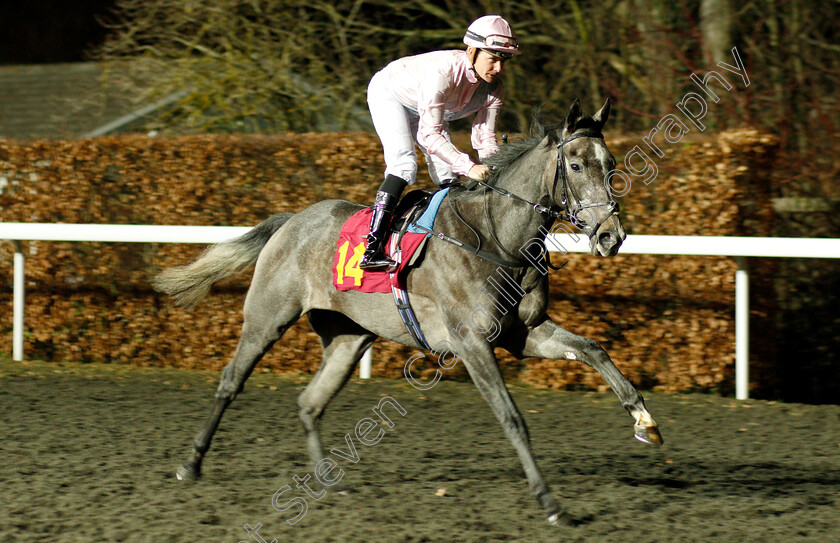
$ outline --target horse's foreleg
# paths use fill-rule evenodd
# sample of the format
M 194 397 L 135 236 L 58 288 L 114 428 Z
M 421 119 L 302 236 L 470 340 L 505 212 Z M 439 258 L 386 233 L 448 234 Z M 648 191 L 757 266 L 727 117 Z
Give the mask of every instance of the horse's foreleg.
M 578 360 L 591 366 L 603 377 L 635 421 L 634 434 L 637 439 L 643 442 L 661 445 L 663 440 L 656 423 L 646 408 L 643 397 L 628 379 L 620 372 L 604 349 L 594 341 L 572 333 L 562 328 L 548 318 L 545 321 L 529 330 L 521 354 L 525 357 L 534 357 L 552 359 Z
M 464 362 L 472 380 L 500 422 L 504 431 L 516 450 L 528 481 L 530 490 L 547 513 L 549 522 L 553 524 L 571 524 L 570 520 L 551 494 L 544 478 L 536 463 L 530 444 L 528 429 L 523 418 L 503 381 L 501 372 L 492 351 L 485 352 L 479 357 L 474 356 L 475 352 L 466 352 Z

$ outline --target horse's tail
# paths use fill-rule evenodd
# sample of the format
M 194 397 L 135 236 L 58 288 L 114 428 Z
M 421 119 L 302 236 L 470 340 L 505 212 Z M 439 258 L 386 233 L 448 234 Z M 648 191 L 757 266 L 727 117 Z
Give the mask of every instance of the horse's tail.
M 158 274 L 152 281 L 153 288 L 159 292 L 171 295 L 178 306 L 193 307 L 205 298 L 213 284 L 226 277 L 240 273 L 256 261 L 261 251 L 275 232 L 279 230 L 294 214 L 290 213 L 275 214 L 240 237 L 213 245 L 203 252 L 196 261 L 190 264 L 167 269 Z

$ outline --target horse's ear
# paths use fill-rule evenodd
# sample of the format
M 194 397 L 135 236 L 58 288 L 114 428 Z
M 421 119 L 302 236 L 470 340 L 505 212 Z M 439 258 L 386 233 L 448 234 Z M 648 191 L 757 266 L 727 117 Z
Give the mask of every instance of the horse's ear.
M 582 116 L 582 112 L 579 99 L 576 98 L 572 104 L 567 115 L 564 123 L 563 136 L 564 138 L 573 133 L 577 123 Z
M 598 126 L 599 130 L 601 130 L 608 120 L 611 108 L 611 102 L 608 96 L 603 106 L 593 115 L 593 119 Z

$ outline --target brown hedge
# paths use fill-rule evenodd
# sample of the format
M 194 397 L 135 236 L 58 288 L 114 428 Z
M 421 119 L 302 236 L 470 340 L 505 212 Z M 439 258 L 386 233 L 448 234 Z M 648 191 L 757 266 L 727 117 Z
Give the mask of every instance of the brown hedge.
M 374 135 L 353 133 L 161 138 L 131 136 L 57 142 L 0 140 L 0 215 L 5 222 L 222 225 L 254 225 L 273 213 L 299 210 L 324 198 L 341 198 L 368 203 L 377 188 L 383 166 L 379 142 Z M 148 281 L 159 269 L 191 261 L 203 247 L 183 244 L 26 242 L 26 355 L 32 358 L 220 369 L 227 362 L 237 343 L 248 273 L 222 285 L 197 310 L 182 310 L 151 291 Z M 728 258 L 626 255 L 608 259 L 569 254 L 569 264 L 551 276 L 551 316 L 568 329 L 600 341 L 629 379 L 643 387 L 666 391 L 732 388 L 734 356 L 734 263 Z M 771 136 L 747 129 L 687 140 L 668 149 L 655 183 L 634 186 L 622 202 L 622 218 L 630 234 L 735 235 L 763 224 L 766 206 L 751 174 L 770 160 L 777 141 Z M 579 363 L 550 360 L 517 361 L 500 352 L 505 373 L 528 383 L 549 388 L 606 388 L 601 377 Z M 319 340 L 303 321 L 291 329 L 260 365 L 262 371 L 311 373 L 318 367 Z M 375 349 L 374 375 L 398 378 L 412 349 L 381 341 Z M 7 345 L 11 345 L 11 244 L 5 243 L 0 262 L 1 299 L 8 309 L 0 318 Z M 642 137 L 612 135 L 607 139 L 618 162 Z M 464 377 L 460 366 L 449 375 Z

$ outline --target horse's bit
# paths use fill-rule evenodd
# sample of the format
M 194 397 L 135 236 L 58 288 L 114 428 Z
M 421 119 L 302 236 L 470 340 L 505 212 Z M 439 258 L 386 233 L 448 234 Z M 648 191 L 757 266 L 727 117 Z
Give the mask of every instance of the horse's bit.
M 558 156 L 558 165 L 551 193 L 552 199 L 556 193 L 558 181 L 562 179 L 560 205 L 561 211 L 529 201 L 510 192 L 480 180 L 473 179 L 469 180 L 479 186 L 488 188 L 500 194 L 524 203 L 531 207 L 535 212 L 548 215 L 558 220 L 565 220 L 581 230 L 589 237 L 598 231 L 601 225 L 613 215 L 618 215 L 620 211 L 620 205 L 613 200 L 588 204 L 582 204 L 568 180 L 565 165 L 566 160 L 562 149 L 567 143 L 582 137 L 591 137 L 603 139 L 603 135 L 599 132 L 591 131 L 584 131 L 571 135 L 557 144 Z M 579 212 L 594 207 L 607 207 L 608 213 L 593 226 L 578 217 Z M 572 202 L 567 196 L 571 196 Z
M 477 186 L 482 186 L 502 195 L 526 204 L 538 213 L 547 215 L 557 220 L 565 220 L 581 230 L 589 237 L 596 233 L 602 224 L 613 215 L 618 215 L 620 211 L 620 205 L 613 200 L 603 203 L 582 204 L 569 183 L 565 169 L 565 156 L 562 148 L 568 143 L 578 138 L 585 137 L 594 137 L 603 140 L 603 136 L 600 132 L 590 131 L 583 131 L 571 135 L 557 144 L 558 156 L 558 164 L 550 197 L 553 199 L 557 189 L 558 180 L 562 180 L 560 210 L 532 202 L 501 188 L 477 179 L 470 179 L 466 186 L 468 190 Z M 486 259 L 508 267 L 522 267 L 518 262 L 504 260 L 483 250 L 450 237 L 440 232 L 415 225 L 422 230 L 434 235 L 444 241 L 451 243 Z M 608 208 L 608 213 L 593 226 L 578 217 L 578 213 L 586 209 L 603 206 Z M 551 264 L 547 250 L 544 254 L 547 265 L 553 269 L 559 269 Z M 571 196 L 573 202 L 568 199 L 567 195 Z
M 589 131 L 584 131 L 579 133 L 573 134 L 558 144 L 558 173 L 555 177 L 554 185 L 552 189 L 552 198 L 556 191 L 558 178 L 562 178 L 561 195 L 561 205 L 566 211 L 565 215 L 561 215 L 557 218 L 568 221 L 581 230 L 589 237 L 596 233 L 602 224 L 612 216 L 620 214 L 620 205 L 614 200 L 610 200 L 606 203 L 600 202 L 588 204 L 582 204 L 568 181 L 565 165 L 566 160 L 563 151 L 563 146 L 573 140 L 582 137 L 591 137 L 603 139 L 603 135 L 599 132 Z M 607 207 L 607 214 L 593 226 L 578 217 L 580 211 L 595 207 Z M 568 193 L 574 200 L 574 204 L 566 197 Z

